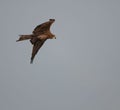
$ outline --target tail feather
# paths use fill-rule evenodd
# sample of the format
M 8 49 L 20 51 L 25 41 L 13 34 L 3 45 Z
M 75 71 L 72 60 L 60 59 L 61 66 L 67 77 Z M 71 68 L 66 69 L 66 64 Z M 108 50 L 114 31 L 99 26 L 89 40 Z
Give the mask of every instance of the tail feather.
M 17 40 L 16 41 L 16 42 L 26 40 L 30 39 L 34 36 L 32 35 L 18 35 L 21 37 Z

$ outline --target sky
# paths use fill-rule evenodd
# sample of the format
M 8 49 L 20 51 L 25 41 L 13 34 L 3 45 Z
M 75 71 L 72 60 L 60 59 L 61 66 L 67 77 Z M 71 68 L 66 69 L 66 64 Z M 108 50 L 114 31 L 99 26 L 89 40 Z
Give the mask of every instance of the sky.
M 0 0 L 0 32 L 1 36 L 0 45 L 0 110 L 120 110 L 120 41 L 120 0 Z M 37 25 L 47 21 L 51 18 L 56 20 L 54 24 L 51 27 L 51 32 L 56 35 L 57 39 L 53 40 L 47 40 L 36 56 L 34 60 L 33 64 L 30 64 L 31 50 L 32 52 L 32 46 L 29 41 L 20 42 L 16 42 L 20 34 L 31 34 L 33 30 Z

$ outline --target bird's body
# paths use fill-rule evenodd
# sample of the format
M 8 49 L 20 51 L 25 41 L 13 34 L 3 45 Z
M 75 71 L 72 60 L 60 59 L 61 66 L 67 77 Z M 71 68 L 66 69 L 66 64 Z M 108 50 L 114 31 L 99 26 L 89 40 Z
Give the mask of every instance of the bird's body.
M 42 46 L 47 39 L 51 39 L 56 38 L 54 34 L 51 33 L 50 28 L 50 27 L 55 20 L 53 19 L 48 19 L 50 20 L 46 22 L 37 26 L 34 30 L 32 34 L 28 35 L 20 35 L 20 38 L 16 41 L 21 41 L 30 39 L 30 41 L 33 46 L 33 48 L 31 58 L 31 63 L 32 63 L 34 58 L 38 51 Z

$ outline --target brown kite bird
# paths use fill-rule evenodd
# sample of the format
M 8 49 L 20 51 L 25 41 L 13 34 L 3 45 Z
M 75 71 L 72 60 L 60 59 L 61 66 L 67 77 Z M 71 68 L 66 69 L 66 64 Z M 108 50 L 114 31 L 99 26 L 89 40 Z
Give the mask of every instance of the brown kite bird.
M 33 46 L 33 48 L 31 58 L 31 62 L 29 63 L 33 63 L 34 58 L 38 51 L 42 46 L 47 39 L 56 39 L 55 35 L 51 33 L 50 28 L 50 27 L 55 21 L 55 19 L 48 19 L 50 20 L 46 22 L 39 25 L 33 30 L 32 34 L 28 35 L 20 35 L 20 37 L 17 41 L 17 42 L 20 41 L 26 40 L 30 39 L 30 41 Z

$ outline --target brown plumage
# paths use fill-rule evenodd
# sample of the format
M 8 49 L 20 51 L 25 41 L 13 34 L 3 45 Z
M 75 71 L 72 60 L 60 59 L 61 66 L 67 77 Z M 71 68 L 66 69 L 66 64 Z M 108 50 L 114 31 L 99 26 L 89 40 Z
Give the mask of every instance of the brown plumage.
M 33 63 L 34 58 L 37 53 L 47 39 L 51 39 L 55 38 L 56 39 L 55 35 L 51 33 L 50 28 L 51 25 L 53 25 L 51 24 L 55 22 L 55 19 L 48 19 L 50 20 L 46 22 L 37 26 L 33 31 L 32 34 L 28 35 L 20 35 L 20 37 L 17 41 L 17 42 L 20 41 L 26 40 L 30 39 L 30 41 L 33 46 L 31 58 L 31 63 Z

